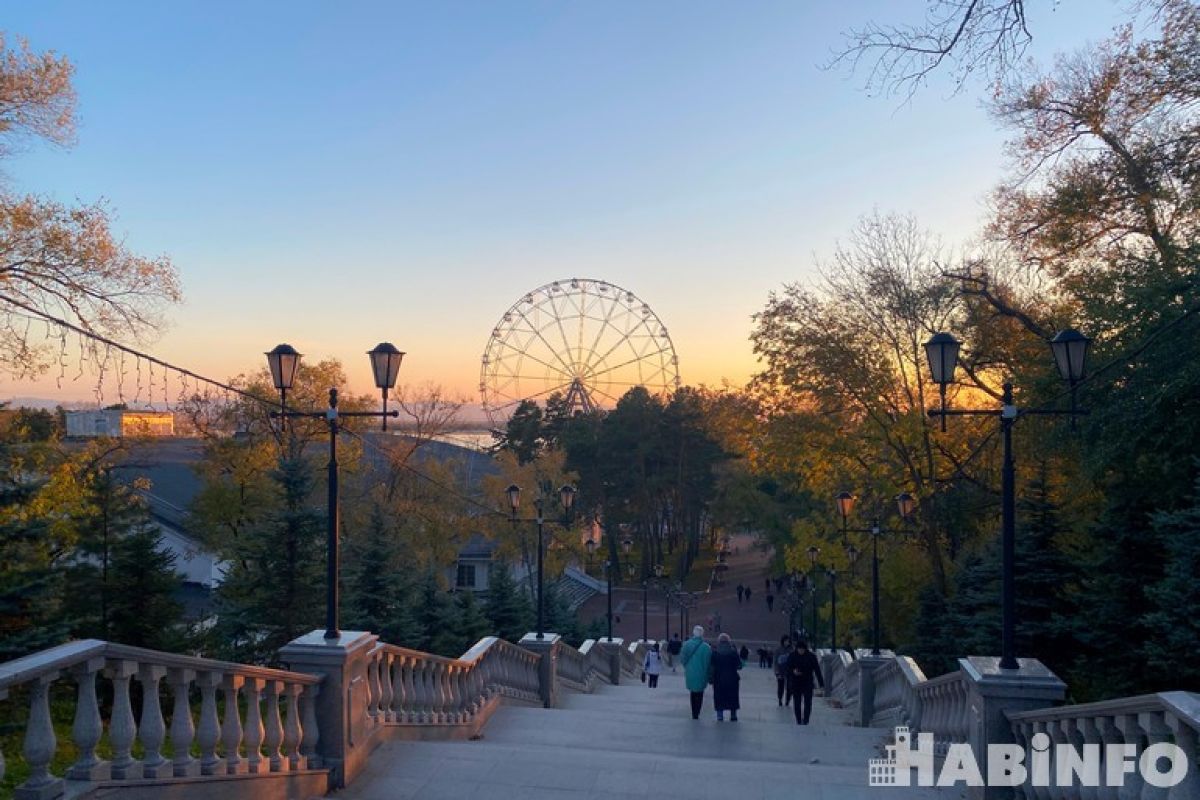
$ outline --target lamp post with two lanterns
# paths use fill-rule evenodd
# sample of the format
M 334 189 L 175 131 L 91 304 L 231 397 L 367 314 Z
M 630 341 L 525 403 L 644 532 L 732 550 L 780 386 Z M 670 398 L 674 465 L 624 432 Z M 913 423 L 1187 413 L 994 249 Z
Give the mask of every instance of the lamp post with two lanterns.
M 848 529 L 848 518 L 852 512 L 857 499 L 851 492 L 843 491 L 838 494 L 835 499 L 842 522 L 842 533 L 844 542 L 850 532 L 870 534 L 872 543 L 872 655 L 880 655 L 880 591 L 878 542 L 881 535 L 888 533 L 906 533 L 906 531 L 896 531 L 883 529 L 878 518 L 874 519 L 870 527 L 863 529 Z M 895 498 L 900 516 L 905 520 L 911 519 L 916 507 L 916 501 L 911 494 L 904 492 Z M 856 560 L 860 552 L 850 544 L 847 549 L 852 565 Z
M 1012 449 L 1012 428 L 1020 416 L 1075 416 L 1089 413 L 1076 407 L 1075 392 L 1077 384 L 1084 378 L 1086 360 L 1091 340 L 1075 329 L 1066 329 L 1055 335 L 1049 344 L 1060 375 L 1070 385 L 1071 407 L 1066 410 L 1047 408 L 1018 409 L 1015 405 L 1012 382 L 1003 383 L 1000 409 L 947 409 L 946 404 L 946 389 L 954 380 L 961 343 L 948 333 L 937 333 L 924 345 L 932 379 L 939 386 L 940 407 L 928 411 L 929 417 L 939 417 L 944 432 L 947 416 L 991 416 L 999 418 L 1003 444 L 1002 487 L 1002 643 L 1001 669 L 1014 670 L 1020 666 L 1015 653 L 1016 608 L 1015 601 L 1015 468 Z
M 280 392 L 281 408 L 270 416 L 280 419 L 286 428 L 286 420 L 297 418 L 323 419 L 328 423 L 329 437 L 329 460 L 327 466 L 328 493 L 327 498 L 327 594 L 325 639 L 339 639 L 339 580 L 340 562 L 339 539 L 339 520 L 340 516 L 338 482 L 337 438 L 340 417 L 382 417 L 382 428 L 386 431 L 388 417 L 398 417 L 398 411 L 387 411 L 388 393 L 395 385 L 404 354 L 391 344 L 384 341 L 368 352 L 376 386 L 382 391 L 383 411 L 343 411 L 338 408 L 338 390 L 330 387 L 328 409 L 320 412 L 290 411 L 286 404 L 287 392 L 293 387 L 302 355 L 288 344 L 280 344 L 265 354 L 274 386 Z
M 536 516 L 531 521 L 535 523 L 537 532 L 537 607 L 536 638 L 540 640 L 544 639 L 544 525 L 544 499 L 539 496 L 534 502 Z M 563 518 L 560 524 L 564 527 L 570 526 L 576 490 L 571 485 L 563 485 L 559 490 L 559 499 L 563 512 Z M 512 484 L 505 489 L 510 511 L 510 520 L 514 528 L 522 520 L 518 517 L 521 489 L 518 485 Z

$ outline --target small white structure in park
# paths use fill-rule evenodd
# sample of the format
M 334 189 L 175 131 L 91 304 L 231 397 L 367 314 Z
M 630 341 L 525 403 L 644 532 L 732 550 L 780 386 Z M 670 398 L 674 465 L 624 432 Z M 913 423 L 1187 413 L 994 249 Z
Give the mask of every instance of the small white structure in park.
M 96 409 L 96 410 L 66 411 L 66 436 L 71 437 L 134 437 L 175 436 L 173 413 L 156 411 L 121 409 Z

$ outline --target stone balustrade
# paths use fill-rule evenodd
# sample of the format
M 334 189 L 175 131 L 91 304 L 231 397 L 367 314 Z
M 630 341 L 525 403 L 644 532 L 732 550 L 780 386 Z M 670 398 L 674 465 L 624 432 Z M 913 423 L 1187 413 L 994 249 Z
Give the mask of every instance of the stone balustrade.
M 1019 788 L 1020 797 L 1060 800 L 1103 799 L 1139 800 L 1153 798 L 1176 800 L 1200 798 L 1200 695 L 1183 692 L 1169 692 L 1108 701 L 1011 713 L 1006 715 L 1016 742 L 1032 752 L 1035 734 L 1046 734 L 1051 744 L 1045 755 L 1045 773 L 1050 784 L 1067 784 L 1073 781 L 1056 780 L 1060 770 L 1071 770 L 1071 762 L 1064 758 L 1060 764 L 1055 745 L 1070 744 L 1086 758 L 1085 747 L 1091 745 L 1099 778 L 1109 773 L 1110 745 L 1133 745 L 1137 754 L 1153 744 L 1170 743 L 1181 747 L 1191 765 L 1182 782 L 1168 789 L 1149 785 L 1137 770 L 1124 774 L 1124 787 L 1032 786 L 1027 783 Z M 1112 767 L 1123 774 L 1118 764 Z M 1168 771 L 1165 763 L 1160 769 Z
M 539 657 L 527 650 L 495 637 L 486 637 L 460 658 L 452 659 L 378 642 L 367 655 L 366 672 L 367 699 L 365 711 L 372 728 L 386 724 L 442 726 L 467 724 L 495 697 L 505 697 L 529 703 L 538 703 L 540 686 L 538 669 Z
M 308 772 L 322 767 L 317 752 L 319 734 L 314 709 L 322 678 L 316 675 L 276 670 L 147 650 L 96 640 L 76 641 L 0 665 L 0 700 L 15 690 L 28 695 L 29 705 L 22 754 L 31 775 L 16 791 L 17 800 L 47 800 L 65 795 L 68 780 L 82 784 L 108 784 L 129 781 Z M 59 747 L 51 716 L 50 696 L 55 685 L 66 679 L 75 685 L 75 707 L 70 739 L 78 755 L 63 777 L 54 775 L 49 768 Z M 96 751 L 106 733 L 112 760 L 102 761 Z M 135 717 L 132 689 L 135 683 L 140 689 L 140 713 Z M 164 684 L 169 690 L 169 727 L 163 708 Z M 199 697 L 199 713 L 193 713 L 193 695 Z M 141 758 L 134 758 L 135 743 L 140 746 Z M 6 767 L 0 753 L 0 779 Z M 224 713 L 218 714 L 218 694 Z
M 919 680 L 913 684 L 912 676 L 906 676 L 905 682 L 912 686 L 912 693 L 916 695 L 916 705 L 910 705 L 908 725 L 915 730 L 930 732 L 934 737 L 935 755 L 944 756 L 950 744 L 967 742 L 971 732 L 971 709 L 969 699 L 970 688 L 967 676 L 961 669 L 930 680 Z M 923 674 L 917 677 L 924 678 Z
M 873 675 L 874 691 L 870 725 L 877 727 L 906 726 L 916 728 L 922 717 L 921 698 L 917 688 L 926 682 L 926 677 L 915 661 L 907 657 L 892 657 L 876 670 Z
M 568 646 L 562 646 L 559 650 L 558 680 L 576 691 L 591 693 L 599 682 L 610 682 L 608 657 L 604 654 L 596 641 L 590 639 L 583 642 L 578 650 Z

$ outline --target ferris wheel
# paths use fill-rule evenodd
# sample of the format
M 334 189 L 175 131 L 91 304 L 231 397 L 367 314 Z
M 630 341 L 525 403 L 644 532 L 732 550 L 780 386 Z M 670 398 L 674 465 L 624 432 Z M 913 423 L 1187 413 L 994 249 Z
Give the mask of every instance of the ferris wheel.
M 613 406 L 629 389 L 640 385 L 656 396 L 666 394 L 679 387 L 678 359 L 666 327 L 649 306 L 630 291 L 601 280 L 575 278 L 551 282 L 524 295 L 506 311 L 492 331 L 481 360 L 480 387 L 483 408 L 494 428 L 502 428 L 523 399 L 544 403 L 549 397 L 559 394 L 573 411 L 589 412 Z

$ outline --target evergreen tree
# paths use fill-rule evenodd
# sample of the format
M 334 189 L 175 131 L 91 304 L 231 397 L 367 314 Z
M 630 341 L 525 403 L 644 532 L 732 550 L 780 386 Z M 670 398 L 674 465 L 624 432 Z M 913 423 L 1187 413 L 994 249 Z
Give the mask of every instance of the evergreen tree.
M 519 590 L 506 565 L 497 562 L 492 564 L 488 577 L 488 591 L 485 606 L 485 614 L 490 622 L 493 634 L 500 638 L 515 642 L 531 629 L 533 622 L 533 613 L 527 597 L 524 591 Z
M 436 573 L 430 569 L 426 574 L 418 593 L 419 604 L 418 618 L 424 631 L 423 643 L 421 649 L 439 655 L 450 657 L 456 657 L 462 654 L 461 646 L 462 636 L 458 628 L 458 607 L 453 597 L 441 587 Z
M 109 580 L 111 590 L 108 612 L 108 635 L 111 640 L 123 644 L 167 651 L 179 649 L 186 639 L 181 626 L 183 607 L 176 598 L 182 587 L 182 575 L 175 569 L 176 555 L 164 549 L 159 533 L 150 525 L 142 525 L 122 536 L 114 545 Z
M 582 643 L 583 639 L 578 621 L 575 613 L 570 610 L 566 599 L 558 589 L 556 583 L 550 583 L 545 586 L 545 618 L 546 630 L 560 635 L 564 641 L 572 646 L 577 647 Z
M 215 630 L 216 648 L 233 661 L 269 661 L 280 646 L 322 624 L 325 599 L 325 514 L 308 504 L 315 482 L 313 467 L 298 456 L 285 456 L 272 474 L 276 506 L 247 526 L 237 544 L 237 555 L 217 594 L 219 618 Z
M 458 592 L 456 596 L 457 606 L 457 617 L 456 630 L 459 635 L 456 657 L 464 654 L 481 639 L 491 634 L 491 624 L 485 614 L 483 608 L 477 599 L 474 592 L 468 590 Z
M 1200 665 L 1194 655 L 1200 648 L 1200 554 L 1200 477 L 1197 477 L 1191 506 L 1177 512 L 1157 514 L 1152 524 L 1165 546 L 1165 564 L 1163 578 L 1148 589 L 1147 593 L 1156 609 L 1142 618 L 1146 628 L 1144 651 L 1153 687 L 1200 691 Z
M 44 552 L 45 531 L 42 527 L 21 521 L 7 521 L 0 525 L 0 602 L 0 664 L 61 643 L 69 637 L 70 626 L 62 611 L 62 599 L 64 592 L 63 572 L 54 568 Z
M 404 568 L 401 556 L 401 544 L 393 527 L 389 525 L 380 506 L 374 506 L 369 524 L 360 536 L 347 542 L 343 572 L 344 578 L 343 615 L 347 628 L 370 631 L 379 635 L 382 641 L 404 647 L 419 648 L 425 641 L 425 630 L 416 613 L 417 599 L 411 576 Z

